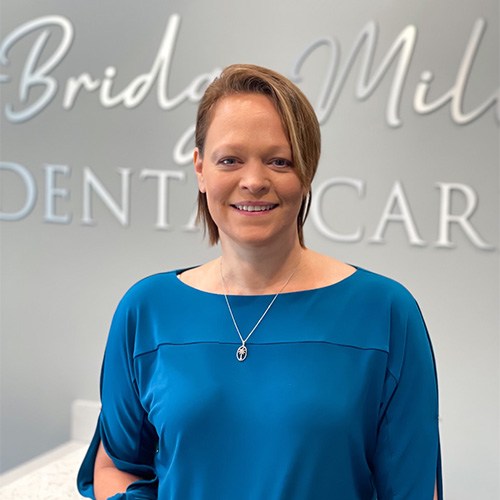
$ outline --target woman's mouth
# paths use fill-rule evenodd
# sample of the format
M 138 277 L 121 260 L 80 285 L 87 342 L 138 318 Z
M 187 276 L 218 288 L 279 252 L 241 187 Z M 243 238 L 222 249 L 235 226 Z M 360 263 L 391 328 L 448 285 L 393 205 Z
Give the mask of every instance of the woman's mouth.
M 277 207 L 279 205 L 275 204 L 253 205 L 254 204 L 249 205 L 245 204 L 232 204 L 234 205 L 230 205 L 240 211 L 247 212 L 260 212 L 269 211 Z

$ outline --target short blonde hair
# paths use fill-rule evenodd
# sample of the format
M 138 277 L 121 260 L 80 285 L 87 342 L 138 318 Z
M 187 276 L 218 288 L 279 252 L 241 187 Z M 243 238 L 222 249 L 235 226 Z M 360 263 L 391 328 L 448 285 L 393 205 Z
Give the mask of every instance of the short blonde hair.
M 227 67 L 207 88 L 199 105 L 196 122 L 195 143 L 201 157 L 203 157 L 205 141 L 216 104 L 225 97 L 243 93 L 255 93 L 267 96 L 275 105 L 291 147 L 294 167 L 302 185 L 307 193 L 302 202 L 297 220 L 297 227 L 300 244 L 304 247 L 303 226 L 309 211 L 311 199 L 311 184 L 317 169 L 321 150 L 321 137 L 319 124 L 313 108 L 301 90 L 285 77 L 274 71 L 260 66 L 245 64 L 236 64 Z M 210 244 L 215 245 L 219 239 L 219 231 L 209 211 L 206 194 L 199 191 L 197 220 L 203 224 L 205 231 L 208 231 Z

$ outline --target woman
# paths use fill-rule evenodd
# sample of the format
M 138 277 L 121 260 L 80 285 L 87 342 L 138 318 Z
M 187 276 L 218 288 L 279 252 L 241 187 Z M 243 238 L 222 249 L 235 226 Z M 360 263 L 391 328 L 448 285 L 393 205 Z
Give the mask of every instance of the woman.
M 278 73 L 252 65 L 229 66 L 208 88 L 199 106 L 194 161 L 199 189 L 199 218 L 205 225 L 212 244 L 220 243 L 221 257 L 198 267 L 159 274 L 140 281 L 126 294 L 115 313 L 104 358 L 101 387 L 102 409 L 96 434 L 79 473 L 79 489 L 84 495 L 99 498 L 220 499 L 432 499 L 436 483 L 440 489 L 440 469 L 436 378 L 431 347 L 421 314 L 414 299 L 402 286 L 390 280 L 310 250 L 304 245 L 303 226 L 309 207 L 312 182 L 320 156 L 320 130 L 314 111 L 300 90 Z

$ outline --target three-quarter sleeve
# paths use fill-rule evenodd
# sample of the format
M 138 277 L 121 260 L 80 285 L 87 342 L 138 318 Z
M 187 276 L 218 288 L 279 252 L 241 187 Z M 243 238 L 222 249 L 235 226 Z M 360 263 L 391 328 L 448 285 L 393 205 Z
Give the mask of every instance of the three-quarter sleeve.
M 99 443 L 102 442 L 105 449 L 115 465 L 118 469 L 143 478 L 129 486 L 127 492 L 113 496 L 113 500 L 124 499 L 150 499 L 157 498 L 157 478 L 155 473 L 154 464 L 158 438 L 140 401 L 134 367 L 134 348 L 137 331 L 137 306 L 125 297 L 119 305 L 114 315 L 107 342 L 101 375 L 101 396 L 102 406 L 95 434 L 78 475 L 78 487 L 81 494 L 94 499 L 93 477 L 94 463 Z
M 388 361 L 383 396 L 380 408 L 376 454 L 374 468 L 374 479 L 379 500 L 432 500 L 436 483 L 439 494 L 438 499 L 442 499 L 440 448 L 438 422 L 438 403 L 437 382 L 434 358 L 427 330 L 419 309 L 413 298 L 409 296 L 401 303 L 393 304 L 391 312 L 391 332 Z

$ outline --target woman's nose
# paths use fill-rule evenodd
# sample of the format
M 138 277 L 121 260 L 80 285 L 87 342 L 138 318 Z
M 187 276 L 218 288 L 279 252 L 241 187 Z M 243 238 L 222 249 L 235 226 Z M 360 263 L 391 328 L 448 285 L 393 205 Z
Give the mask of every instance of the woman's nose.
M 257 194 L 266 193 L 269 189 L 270 185 L 269 172 L 268 166 L 259 161 L 250 161 L 239 171 L 243 174 L 240 180 L 240 188 L 241 188 L 253 194 Z

